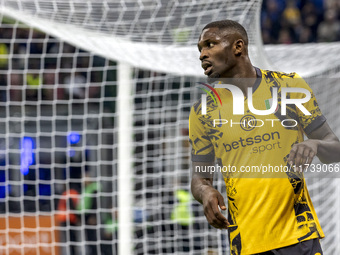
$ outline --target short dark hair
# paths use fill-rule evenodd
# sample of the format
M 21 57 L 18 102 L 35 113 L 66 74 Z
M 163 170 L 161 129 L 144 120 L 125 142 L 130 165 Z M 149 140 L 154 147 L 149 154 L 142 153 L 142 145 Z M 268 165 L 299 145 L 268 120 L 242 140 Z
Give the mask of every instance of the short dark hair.
M 244 41 L 245 44 L 248 45 L 248 37 L 247 33 L 245 29 L 242 25 L 235 21 L 225 19 L 227 20 L 221 20 L 212 22 L 206 25 L 202 30 L 209 28 L 217 28 L 221 30 L 226 29 L 231 29 L 239 33 Z

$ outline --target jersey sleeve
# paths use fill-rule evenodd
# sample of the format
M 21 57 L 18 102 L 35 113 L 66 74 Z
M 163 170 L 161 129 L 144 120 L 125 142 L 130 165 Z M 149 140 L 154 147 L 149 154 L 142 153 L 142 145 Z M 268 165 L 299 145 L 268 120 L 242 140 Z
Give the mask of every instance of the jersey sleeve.
M 215 160 L 215 156 L 213 144 L 211 142 L 209 137 L 206 133 L 205 127 L 206 123 L 205 123 L 203 115 L 200 114 L 200 104 L 198 101 L 192 108 L 190 113 L 189 122 L 189 141 L 192 147 L 191 158 L 193 162 L 211 162 Z
M 323 115 L 319 107 L 313 91 L 303 78 L 297 74 L 296 73 L 294 77 L 295 79 L 295 86 L 299 88 L 303 88 L 308 90 L 311 94 L 311 97 L 309 101 L 303 104 L 302 105 L 312 114 L 310 115 L 305 115 L 298 107 L 297 109 L 298 121 L 304 131 L 307 135 L 321 126 L 325 121 L 326 123 L 326 119 Z M 301 93 L 300 92 L 298 97 L 303 98 L 306 96 Z

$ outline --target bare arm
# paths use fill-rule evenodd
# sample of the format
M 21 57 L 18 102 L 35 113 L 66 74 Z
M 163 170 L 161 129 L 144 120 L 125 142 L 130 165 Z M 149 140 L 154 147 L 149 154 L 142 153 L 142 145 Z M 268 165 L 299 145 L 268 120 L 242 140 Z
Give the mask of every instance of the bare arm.
M 222 210 L 226 210 L 223 196 L 213 186 L 213 172 L 208 171 L 204 173 L 209 167 L 214 166 L 214 162 L 192 162 L 192 173 L 191 190 L 193 195 L 195 199 L 203 205 L 205 215 L 209 224 L 216 228 L 222 229 L 224 228 L 228 228 L 229 224 L 227 220 L 220 211 L 219 206 Z
M 317 139 L 318 141 L 318 148 L 317 155 L 321 161 L 322 162 L 326 164 L 327 164 L 340 161 L 340 143 L 338 138 L 333 132 L 329 126 L 327 122 L 325 122 L 320 128 L 312 132 L 309 136 L 310 139 Z
M 300 166 L 306 163 L 310 164 L 315 156 L 319 158 L 321 162 L 327 164 L 340 161 L 340 143 L 338 138 L 333 132 L 326 121 L 322 126 L 310 133 L 308 136 L 309 139 L 303 142 L 294 145 L 291 150 L 289 155 L 288 162 L 297 166 Z

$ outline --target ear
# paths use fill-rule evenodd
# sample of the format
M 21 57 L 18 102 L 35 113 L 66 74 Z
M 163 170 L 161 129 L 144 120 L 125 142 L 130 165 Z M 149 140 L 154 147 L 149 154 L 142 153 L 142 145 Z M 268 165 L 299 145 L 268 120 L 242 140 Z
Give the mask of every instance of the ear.
M 241 39 L 237 39 L 234 44 L 234 54 L 237 56 L 241 56 L 245 46 L 244 45 L 244 41 Z

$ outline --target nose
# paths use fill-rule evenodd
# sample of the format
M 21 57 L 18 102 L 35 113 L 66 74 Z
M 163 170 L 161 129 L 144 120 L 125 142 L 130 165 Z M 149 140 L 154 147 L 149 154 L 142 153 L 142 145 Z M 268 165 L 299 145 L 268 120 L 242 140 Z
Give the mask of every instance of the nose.
M 200 53 L 200 58 L 199 56 L 200 61 L 202 61 L 208 57 L 207 52 L 205 49 L 202 49 Z

